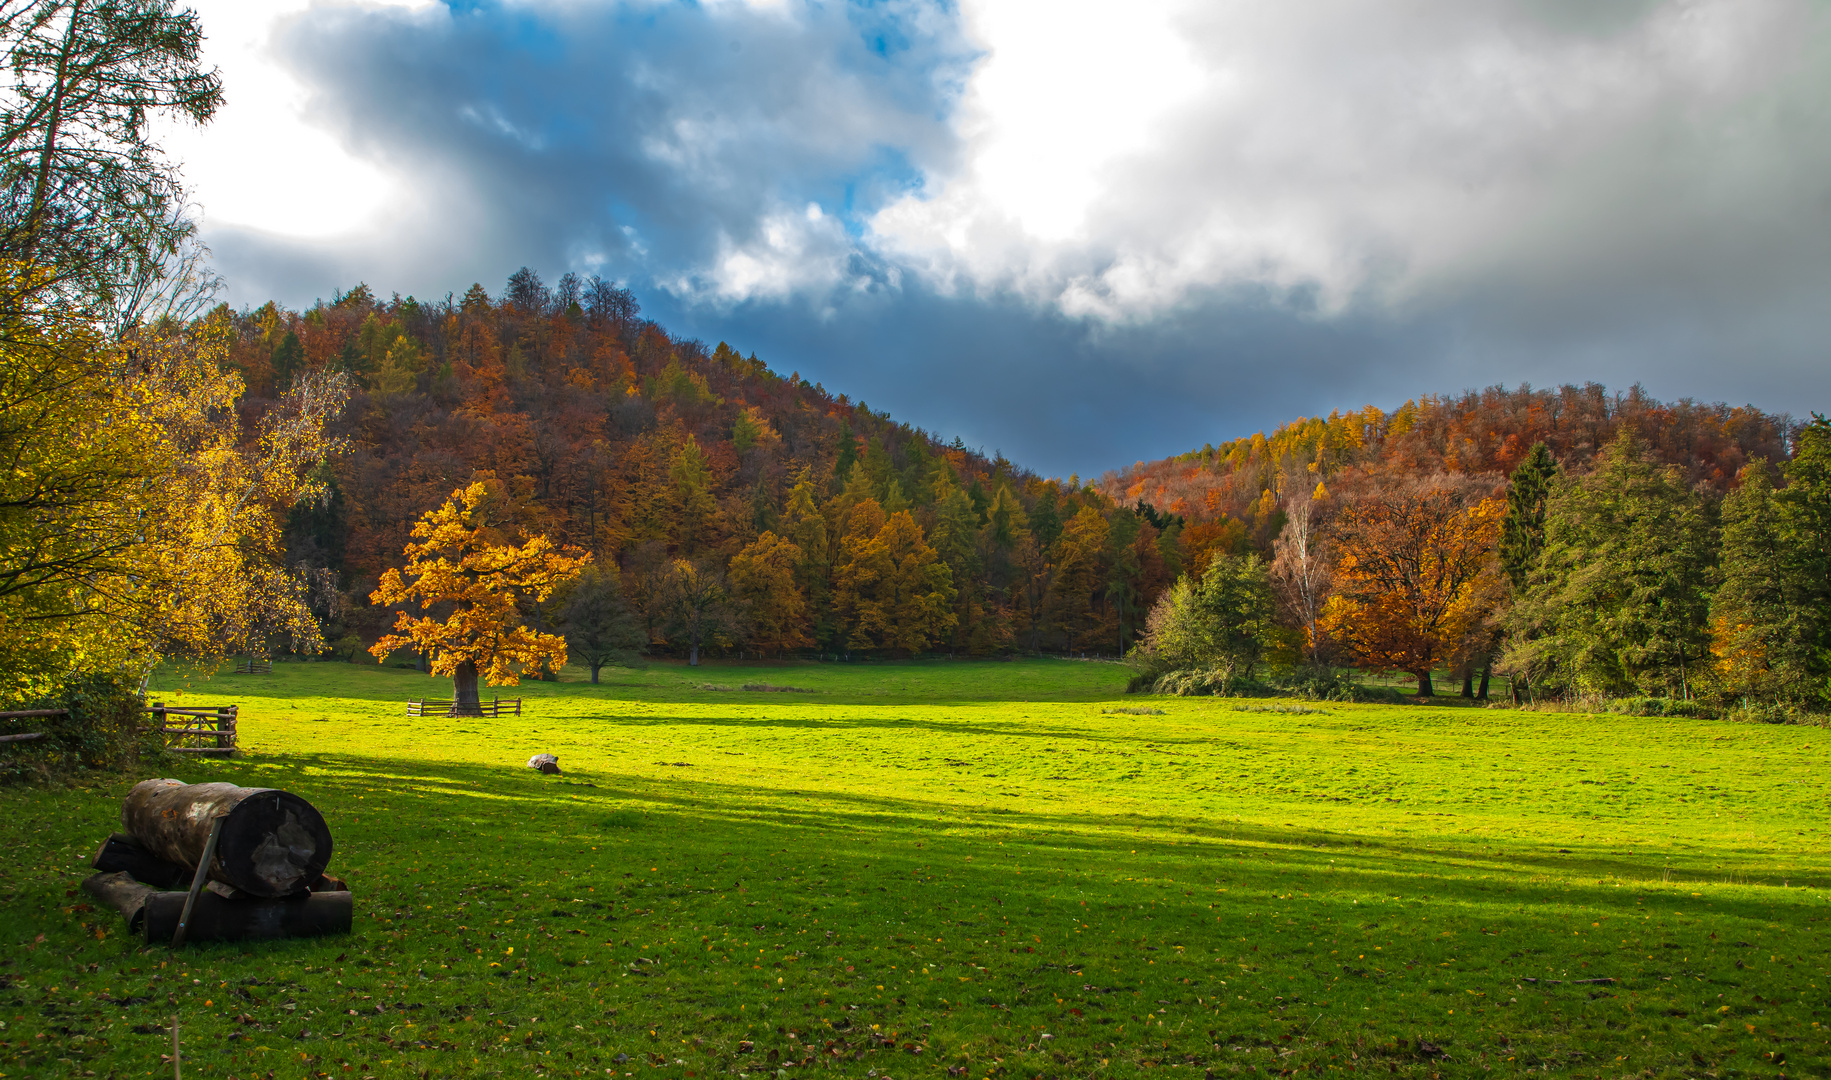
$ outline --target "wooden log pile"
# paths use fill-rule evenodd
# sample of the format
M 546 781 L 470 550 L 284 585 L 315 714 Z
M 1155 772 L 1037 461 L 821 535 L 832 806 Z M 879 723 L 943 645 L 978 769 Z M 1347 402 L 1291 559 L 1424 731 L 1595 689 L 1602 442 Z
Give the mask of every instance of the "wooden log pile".
M 91 862 L 97 873 L 82 883 L 87 894 L 121 912 L 131 931 L 145 934 L 146 942 L 273 939 L 349 932 L 354 907 L 346 883 L 324 873 L 332 853 L 332 838 L 322 816 L 305 799 L 278 789 L 244 788 L 225 783 L 187 785 L 178 780 L 154 779 L 137 784 L 123 801 L 122 830 L 104 841 Z

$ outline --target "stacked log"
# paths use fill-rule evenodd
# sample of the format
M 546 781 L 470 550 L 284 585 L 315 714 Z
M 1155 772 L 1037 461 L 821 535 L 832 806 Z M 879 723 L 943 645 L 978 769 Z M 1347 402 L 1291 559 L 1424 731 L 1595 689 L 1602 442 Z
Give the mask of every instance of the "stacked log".
M 98 872 L 82 884 L 89 895 L 121 912 L 131 931 L 144 933 L 147 941 L 250 940 L 349 932 L 353 914 L 352 897 L 343 881 L 324 874 L 332 852 L 332 838 L 321 814 L 304 799 L 285 791 L 218 783 L 187 785 L 178 780 L 158 779 L 138 783 L 123 801 L 122 830 L 103 842 L 91 863 Z

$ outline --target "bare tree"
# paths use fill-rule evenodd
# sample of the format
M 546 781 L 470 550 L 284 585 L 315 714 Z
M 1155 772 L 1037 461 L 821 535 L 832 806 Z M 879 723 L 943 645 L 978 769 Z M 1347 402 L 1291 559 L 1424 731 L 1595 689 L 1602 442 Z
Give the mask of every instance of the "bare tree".
M 1285 526 L 1275 541 L 1271 577 L 1274 592 L 1289 617 L 1305 629 L 1311 664 L 1320 665 L 1323 653 L 1320 617 L 1332 587 L 1332 568 L 1320 525 L 1322 508 L 1316 496 L 1327 493 L 1319 482 L 1313 489 L 1308 483 L 1308 473 L 1285 477 L 1283 506 L 1286 516 Z

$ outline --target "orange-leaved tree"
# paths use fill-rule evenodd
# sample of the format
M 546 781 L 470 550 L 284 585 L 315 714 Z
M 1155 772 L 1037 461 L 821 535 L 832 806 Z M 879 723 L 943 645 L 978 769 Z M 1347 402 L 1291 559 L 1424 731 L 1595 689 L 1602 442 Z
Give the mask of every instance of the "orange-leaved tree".
M 1335 592 L 1323 609 L 1318 628 L 1367 668 L 1405 670 L 1417 678 L 1419 696 L 1432 695 L 1431 669 L 1455 656 L 1505 594 L 1494 553 L 1506 504 L 1474 482 L 1435 477 L 1389 482 L 1344 503 L 1331 523 L 1330 538 L 1336 553 Z
M 546 536 L 522 536 L 520 546 L 510 543 L 490 519 L 491 491 L 485 482 L 476 482 L 455 491 L 442 507 L 424 515 L 412 530 L 413 539 L 406 546 L 407 567 L 385 571 L 371 601 L 387 606 L 417 602 L 423 611 L 442 606 L 451 612 L 442 620 L 401 610 L 392 633 L 368 650 L 380 660 L 399 647 L 411 646 L 430 656 L 433 674 L 454 679 L 454 715 L 473 715 L 480 712 L 479 675 L 494 685 L 516 685 L 521 675 L 547 665 L 556 670 L 566 662 L 565 638 L 531 629 L 523 623 L 523 608 L 546 601 L 556 588 L 574 578 L 590 562 L 590 554 L 573 547 L 556 547 Z

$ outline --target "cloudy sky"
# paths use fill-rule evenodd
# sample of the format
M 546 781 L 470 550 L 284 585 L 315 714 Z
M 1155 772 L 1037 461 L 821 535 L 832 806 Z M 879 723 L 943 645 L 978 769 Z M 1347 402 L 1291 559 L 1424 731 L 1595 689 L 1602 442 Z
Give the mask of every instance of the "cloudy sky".
M 1585 381 L 1800 413 L 1831 408 L 1831 8 L 1811 0 L 1189 0 L 882 0 L 812 3 L 801 0 L 455 0 L 451 4 L 196 0 L 230 103 L 207 129 L 170 133 L 233 304 L 306 304 L 363 280 L 379 291 L 438 298 L 530 265 L 550 281 L 568 269 L 629 283 L 650 316 L 684 335 L 723 341 L 912 422 L 1051 474 L 1092 474 L 1320 412 L 1499 383 Z

